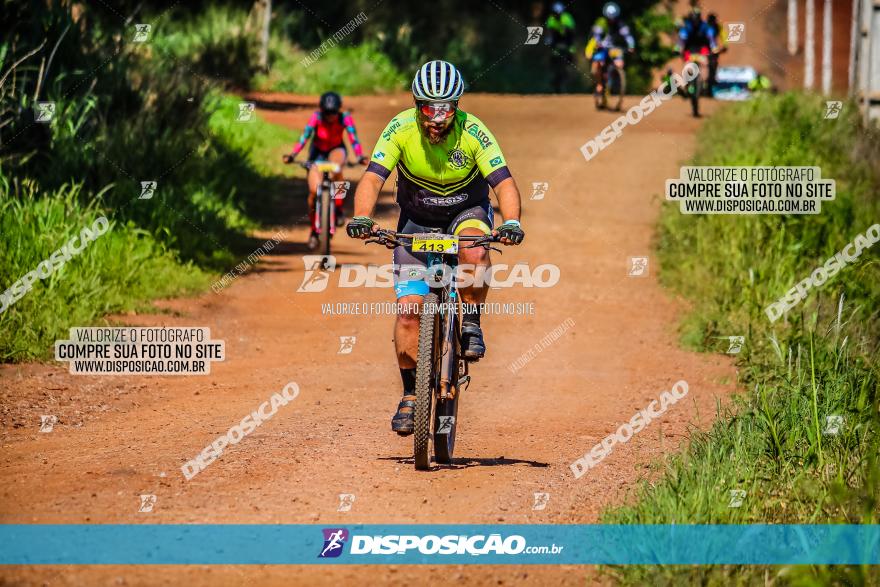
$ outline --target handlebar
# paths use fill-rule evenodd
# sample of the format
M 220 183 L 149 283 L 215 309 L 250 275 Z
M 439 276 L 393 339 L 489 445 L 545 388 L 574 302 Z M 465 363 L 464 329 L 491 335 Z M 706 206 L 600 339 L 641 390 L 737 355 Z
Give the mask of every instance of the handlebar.
M 303 161 L 291 161 L 291 163 L 295 163 L 299 166 L 307 170 L 316 164 L 321 163 L 331 163 L 329 162 Z M 344 165 L 347 167 L 355 167 L 363 164 L 359 162 L 346 161 Z
M 372 243 L 381 244 L 389 248 L 399 246 L 407 246 L 407 244 L 399 239 L 409 240 L 411 246 L 411 241 L 415 235 L 411 234 L 406 234 L 384 229 L 378 229 L 371 238 L 366 239 L 365 243 Z M 500 252 L 500 250 L 490 246 L 490 243 L 499 242 L 501 237 L 491 234 L 478 236 L 465 235 L 456 237 L 460 241 L 473 243 L 461 248 L 471 248 L 482 247 Z

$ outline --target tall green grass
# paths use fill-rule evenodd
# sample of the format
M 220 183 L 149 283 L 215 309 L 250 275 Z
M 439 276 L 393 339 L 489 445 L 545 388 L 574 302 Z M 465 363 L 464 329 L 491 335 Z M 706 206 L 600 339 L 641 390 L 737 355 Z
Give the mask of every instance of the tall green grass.
M 206 288 L 210 281 L 210 275 L 190 263 L 181 264 L 175 255 L 149 233 L 132 224 L 113 221 L 110 230 L 93 241 L 78 255 L 74 256 L 47 279 L 35 281 L 32 289 L 0 315 L 0 362 L 41 358 L 48 355 L 55 339 L 66 338 L 68 327 L 90 324 L 108 313 L 150 309 L 145 304 L 147 300 L 183 294 Z M 68 185 L 48 194 L 41 194 L 33 182 L 25 182 L 9 191 L 0 191 L 0 248 L 4 253 L 0 258 L 0 273 L 4 290 L 37 266 L 98 217 L 106 214 L 95 202 L 84 204 L 80 185 Z
M 301 62 L 310 52 L 294 46 L 286 40 L 274 37 L 270 47 L 272 58 L 269 74 L 258 74 L 253 81 L 255 87 L 259 89 L 307 94 L 318 94 L 331 90 L 350 95 L 378 93 L 401 90 L 406 86 L 406 78 L 374 44 L 366 43 L 355 46 L 337 45 L 309 65 Z
M 221 94 L 221 80 L 210 76 L 212 68 L 224 72 L 242 57 L 245 32 L 234 29 L 234 11 L 209 10 L 206 17 L 181 12 L 185 19 L 152 18 L 147 7 L 143 22 L 156 22 L 150 42 L 132 45 L 118 23 L 96 7 L 51 3 L 45 7 L 0 0 L 20 24 L 0 41 L 0 60 L 7 68 L 18 61 L 22 64 L 0 94 L 0 115 L 4 147 L 0 154 L 0 201 L 3 231 L 0 241 L 0 288 L 6 289 L 60 246 L 69 232 L 81 230 L 85 216 L 103 214 L 114 222 L 114 230 L 104 236 L 0 316 L 0 360 L 20 360 L 47 355 L 56 334 L 110 312 L 131 309 L 148 299 L 190 291 L 211 272 L 224 272 L 255 245 L 247 235 L 271 214 L 280 174 L 276 168 L 279 146 L 292 137 L 261 120 L 237 122 L 239 98 Z M 21 57 L 39 48 L 44 38 L 57 39 L 56 58 L 47 77 L 36 60 L 21 61 Z M 37 97 L 57 103 L 56 115 L 50 124 L 33 124 L 30 112 Z M 159 182 L 152 199 L 139 199 L 142 180 Z
M 724 108 L 701 131 L 694 165 L 819 165 L 824 176 L 837 180 L 837 200 L 824 203 L 819 216 L 685 216 L 675 204 L 664 207 L 659 242 L 662 281 L 691 300 L 694 308 L 683 324 L 682 337 L 687 346 L 709 352 L 725 352 L 729 335 L 746 335 L 746 346 L 737 358 L 742 395 L 720 410 L 718 419 L 707 433 L 695 432 L 684 451 L 667 459 L 633 494 L 628 504 L 605 512 L 603 522 L 634 524 L 673 523 L 877 523 L 880 516 L 880 412 L 880 373 L 878 369 L 878 309 L 880 305 L 880 251 L 870 249 L 773 325 L 762 310 L 880 218 L 880 143 L 875 131 L 864 130 L 852 106 L 840 120 L 823 120 L 824 101 L 817 97 L 786 93 Z M 875 568 L 817 567 L 730 567 L 628 567 L 612 570 L 622 582 L 642 584 L 762 584 L 767 580 L 784 584 L 877 583 L 880 576 Z M 731 507 L 731 490 L 747 491 L 741 506 Z M 827 418 L 844 417 L 839 431 L 833 434 Z
M 255 24 L 245 9 L 222 4 L 208 6 L 205 10 L 192 14 L 188 6 L 180 6 L 178 10 L 170 12 L 170 17 L 164 19 L 153 35 L 149 49 L 160 59 L 169 59 L 184 64 L 191 70 L 214 81 L 228 83 L 239 88 L 248 88 L 251 78 L 257 71 L 257 36 L 253 28 Z
M 235 122 L 240 98 L 213 93 L 205 97 L 204 152 L 181 164 L 187 172 L 180 179 L 159 177 L 157 193 L 150 199 L 138 200 L 139 185 L 124 177 L 100 190 L 84 187 L 81 176 L 70 173 L 68 183 L 60 183 L 59 168 L 39 180 L 0 176 L 0 279 L 0 290 L 5 290 L 101 214 L 111 219 L 114 227 L 65 264 L 63 270 L 36 284 L 24 297 L 0 315 L 0 361 L 19 361 L 49 356 L 53 341 L 71 326 L 88 325 L 108 313 L 132 310 L 149 311 L 148 300 L 195 292 L 208 286 L 212 274 L 230 268 L 241 253 L 254 248 L 248 233 L 260 219 L 267 219 L 281 191 L 277 189 L 278 147 L 291 139 L 290 131 L 261 121 Z M 261 188 L 260 198 L 236 199 L 239 190 L 252 194 Z M 116 141 L 112 133 L 101 135 L 101 141 Z M 118 161 L 128 154 L 112 150 Z M 66 140 L 63 129 L 56 135 Z M 158 179 L 154 173 L 143 178 Z
M 257 66 L 258 40 L 254 18 L 245 9 L 227 5 L 214 5 L 199 14 L 185 15 L 186 7 L 179 7 L 180 19 L 168 19 L 156 33 L 149 49 L 159 59 L 170 59 L 209 79 L 241 88 L 312 94 L 333 90 L 345 94 L 368 94 L 398 90 L 405 86 L 405 78 L 374 42 L 352 44 L 349 39 L 331 48 L 313 64 L 304 66 L 301 62 L 312 50 L 298 47 L 292 40 L 290 28 L 302 26 L 303 16 L 275 10 L 269 46 L 269 72 L 260 72 Z

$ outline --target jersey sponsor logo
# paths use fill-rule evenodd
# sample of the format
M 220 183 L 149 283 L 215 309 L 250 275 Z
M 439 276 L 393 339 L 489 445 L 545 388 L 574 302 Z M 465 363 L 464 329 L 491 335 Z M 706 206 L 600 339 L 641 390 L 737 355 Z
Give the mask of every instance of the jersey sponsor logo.
M 430 205 L 443 206 L 452 206 L 461 203 L 468 199 L 469 195 L 465 193 L 442 197 L 434 196 L 426 196 L 421 199 L 421 203 Z
M 471 135 L 479 141 L 484 150 L 493 144 L 486 133 L 475 123 L 468 123 L 466 121 L 463 125 L 464 129 Z
M 490 166 L 495 167 L 501 164 L 502 162 L 502 157 L 499 156 L 494 158 L 490 161 Z
M 393 119 L 390 127 L 381 135 L 384 140 L 389 140 L 390 138 L 396 131 L 401 125 L 401 124 L 397 119 Z
M 449 152 L 448 161 L 453 168 L 457 169 L 461 169 L 465 167 L 470 162 L 469 159 L 461 149 L 456 148 Z
M 377 160 L 381 160 L 384 159 L 385 155 L 384 152 L 380 152 L 382 151 L 374 153 L 373 158 Z

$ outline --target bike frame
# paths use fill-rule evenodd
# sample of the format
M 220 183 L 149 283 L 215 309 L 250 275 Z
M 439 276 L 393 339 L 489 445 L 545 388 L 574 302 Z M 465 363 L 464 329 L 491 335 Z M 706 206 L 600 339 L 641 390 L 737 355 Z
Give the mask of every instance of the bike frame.
M 459 370 L 456 359 L 460 358 L 460 333 L 458 327 L 460 307 L 457 288 L 453 279 L 446 284 L 440 283 L 435 289 L 439 290 L 440 307 L 438 311 L 441 316 L 443 331 L 441 339 L 442 349 L 439 377 L 440 399 L 444 400 L 450 397 L 454 397 L 459 380 L 459 375 L 466 375 L 467 371 L 466 362 L 463 374 Z M 426 271 L 438 282 L 442 282 L 447 267 L 454 272 L 458 264 L 458 255 L 445 262 L 442 254 L 427 252 Z
M 432 290 L 437 290 L 440 307 L 438 311 L 441 317 L 443 329 L 441 340 L 443 346 L 439 377 L 440 394 L 438 399 L 443 400 L 454 397 L 458 386 L 469 381 L 467 373 L 467 362 L 461 357 L 460 346 L 461 341 L 459 329 L 461 306 L 455 280 L 450 280 L 444 284 L 445 269 L 450 267 L 453 272 L 458 265 L 458 255 L 454 255 L 451 259 L 443 259 L 449 255 L 428 251 L 425 271 L 427 276 L 433 278 L 434 284 L 429 284 Z M 375 238 L 367 241 L 387 245 L 410 246 L 398 239 L 407 239 L 413 236 L 380 229 Z M 497 237 L 489 234 L 483 237 L 459 236 L 459 242 L 471 242 L 471 247 L 482 246 L 496 250 L 488 243 L 497 242 Z M 431 229 L 429 233 L 442 234 L 441 229 Z M 463 368 L 459 369 L 456 362 L 463 363 Z M 454 313 L 448 313 L 454 307 Z
M 332 183 L 328 172 L 324 172 L 322 180 L 316 193 L 314 224 L 313 229 L 318 234 L 322 233 L 321 219 L 322 213 L 322 202 L 323 190 L 332 190 Z M 330 235 L 335 234 L 335 205 L 330 204 L 329 217 Z M 328 198 L 328 202 L 333 198 Z
M 685 51 L 683 57 L 684 64 L 695 63 L 699 69 L 699 73 L 698 77 L 701 84 L 703 81 L 704 71 L 709 61 L 710 53 L 708 48 L 702 48 L 699 52 Z M 694 78 L 688 85 L 695 84 L 697 78 Z
M 331 236 L 335 234 L 335 195 L 330 193 L 332 189 L 332 183 L 330 174 L 338 172 L 340 166 L 334 163 L 323 161 L 318 161 L 313 164 L 322 174 L 322 178 L 316 193 L 315 204 L 314 225 L 312 227 L 317 234 L 321 234 L 323 228 L 321 224 L 323 197 L 325 191 L 331 196 L 327 198 L 327 203 L 330 208 L 329 213 L 329 232 Z
M 623 71 L 625 67 L 625 63 L 623 57 L 624 51 L 619 48 L 611 47 L 606 52 L 606 56 L 602 64 L 604 86 L 607 85 L 608 76 L 610 69 L 615 67 L 620 70 Z M 612 58 L 611 53 L 613 49 L 617 49 L 621 51 L 620 55 Z

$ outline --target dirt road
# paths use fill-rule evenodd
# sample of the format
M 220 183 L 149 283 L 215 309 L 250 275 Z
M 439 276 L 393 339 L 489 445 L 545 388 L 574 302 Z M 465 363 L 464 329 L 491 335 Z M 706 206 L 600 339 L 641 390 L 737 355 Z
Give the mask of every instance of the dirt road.
M 497 136 L 524 195 L 525 245 L 494 256 L 495 263 L 556 263 L 562 273 L 557 287 L 492 290 L 489 302 L 532 304 L 532 315 L 491 315 L 484 318 L 489 354 L 471 370 L 474 382 L 462 397 L 456 464 L 429 472 L 415 472 L 411 460 L 412 440 L 391 434 L 388 422 L 401 390 L 391 344 L 391 316 L 322 315 L 322 303 L 391 301 L 391 289 L 337 288 L 333 279 L 324 293 L 302 293 L 305 226 L 286 226 L 286 240 L 252 272 L 215 294 L 157 304 L 171 313 L 117 317 L 118 324 L 209 326 L 213 337 L 225 340 L 228 359 L 201 377 L 73 377 L 57 364 L 0 367 L 3 451 L 0 455 L 0 521 L 7 523 L 413 523 L 588 523 L 649 473 L 649 464 L 680 445 L 691 423 L 705 428 L 714 414 L 716 398 L 731 393 L 736 375 L 724 356 L 702 356 L 679 349 L 676 324 L 683 307 L 658 285 L 652 243 L 664 182 L 691 153 L 696 125 L 682 100 L 664 104 L 587 164 L 578 149 L 616 116 L 595 112 L 586 97 L 469 95 L 461 106 L 479 115 Z M 271 584 L 408 583 L 452 578 L 459 584 L 583 584 L 591 569 L 548 567 L 412 567 L 370 568 L 204 567 L 3 568 L 0 577 L 17 584 L 253 584 L 256 577 Z M 568 465 L 681 378 L 689 382 L 689 396 L 578 480 Z M 300 386 L 300 396 L 189 482 L 179 467 L 292 380 Z M 408 105 L 408 96 L 349 98 L 368 150 L 390 117 Z M 293 104 L 314 102 L 314 97 L 260 96 L 267 120 L 300 129 L 310 112 Z M 334 242 L 338 263 L 386 263 L 388 251 L 340 237 Z M 506 367 L 567 319 L 575 325 L 513 376 Z M 646 277 L 628 277 L 629 257 L 650 258 Z M 38 433 L 41 413 L 59 416 L 52 433 Z M 158 496 L 152 513 L 138 513 L 142 493 Z M 544 199 L 530 200 L 532 182 L 550 183 Z M 535 491 L 551 494 L 545 510 L 532 510 Z M 356 495 L 351 512 L 337 512 L 342 493 Z M 351 354 L 339 354 L 342 336 L 357 337 Z M 389 224 L 395 212 L 388 192 L 381 206 Z

